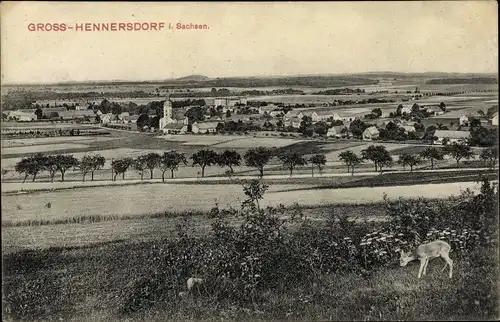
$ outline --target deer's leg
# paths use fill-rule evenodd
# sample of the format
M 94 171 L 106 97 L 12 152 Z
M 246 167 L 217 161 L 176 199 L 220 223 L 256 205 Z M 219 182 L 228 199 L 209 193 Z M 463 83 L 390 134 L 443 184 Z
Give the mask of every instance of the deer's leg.
M 443 254 L 442 257 L 446 262 L 445 268 L 447 264 L 448 267 L 449 265 L 449 276 L 450 280 L 452 278 L 453 264 L 453 260 L 450 259 L 448 254 Z
M 424 277 L 425 276 L 427 271 L 427 267 L 429 262 L 429 258 L 428 257 L 425 261 L 423 272 Z
M 418 278 L 421 278 L 423 269 L 425 265 L 426 259 L 422 258 L 420 260 L 420 266 L 418 274 Z

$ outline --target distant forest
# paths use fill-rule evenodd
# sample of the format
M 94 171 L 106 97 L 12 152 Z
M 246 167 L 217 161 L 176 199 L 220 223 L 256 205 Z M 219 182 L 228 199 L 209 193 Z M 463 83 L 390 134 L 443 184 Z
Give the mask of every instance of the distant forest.
M 471 78 L 446 78 L 432 79 L 427 81 L 426 84 L 498 84 L 498 79 L 494 77 L 475 77 Z
M 173 88 L 184 87 L 187 85 L 194 88 L 201 87 L 258 87 L 283 86 L 299 86 L 322 87 L 352 86 L 357 85 L 369 85 L 378 84 L 379 81 L 374 79 L 354 77 L 344 76 L 300 76 L 296 77 L 259 78 L 225 78 L 213 79 L 199 82 L 187 81 L 186 82 L 180 81 L 171 82 L 163 84 L 162 88 Z

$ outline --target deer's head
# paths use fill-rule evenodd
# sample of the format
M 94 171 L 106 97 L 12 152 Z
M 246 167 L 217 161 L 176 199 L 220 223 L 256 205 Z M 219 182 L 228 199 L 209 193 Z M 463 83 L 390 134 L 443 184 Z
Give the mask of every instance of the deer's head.
M 401 253 L 400 260 L 400 266 L 404 267 L 405 266 L 411 261 L 413 260 L 413 256 L 412 258 L 411 253 L 407 253 L 402 250 L 401 249 L 400 255 Z

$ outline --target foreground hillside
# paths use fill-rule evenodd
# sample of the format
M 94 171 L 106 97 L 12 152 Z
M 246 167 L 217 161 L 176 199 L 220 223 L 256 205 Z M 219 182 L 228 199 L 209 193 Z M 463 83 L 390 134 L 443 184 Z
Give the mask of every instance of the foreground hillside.
M 354 223 L 332 208 L 330 221 L 319 223 L 305 217 L 299 208 L 260 208 L 259 204 L 268 187 L 255 180 L 243 188 L 248 199 L 242 203 L 241 210 L 214 208 L 206 217 L 212 227 L 204 237 L 193 233 L 189 216 L 178 224 L 176 237 L 153 239 L 141 242 L 117 242 L 84 247 L 21 251 L 5 255 L 3 261 L 3 320 L 40 320 L 101 321 L 128 320 L 145 321 L 282 319 L 289 320 L 445 320 L 493 319 L 498 317 L 498 248 L 497 187 L 484 179 L 479 193 L 465 192 L 459 197 L 442 200 L 418 199 L 378 204 L 391 221 L 379 223 Z M 426 276 L 417 280 L 418 263 L 411 263 L 406 267 L 398 267 L 399 249 L 409 250 L 417 244 L 436 239 L 446 240 L 452 246 L 453 276 L 450 280 L 447 272 L 441 272 L 443 260 L 432 259 Z M 203 278 L 206 282 L 185 296 L 186 280 L 190 277 Z M 242 222 L 235 227 L 226 219 L 238 216 Z

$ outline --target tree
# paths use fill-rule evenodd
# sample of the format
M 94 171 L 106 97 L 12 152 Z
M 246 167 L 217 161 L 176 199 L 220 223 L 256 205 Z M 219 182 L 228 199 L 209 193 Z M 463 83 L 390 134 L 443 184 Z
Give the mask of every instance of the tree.
M 201 107 L 197 106 L 191 108 L 185 112 L 185 116 L 188 117 L 189 123 L 193 123 L 204 120 L 205 109 Z
M 231 112 L 232 111 L 228 110 L 226 112 L 226 118 L 230 118 L 231 116 Z
M 494 168 L 495 165 L 498 159 L 498 150 L 495 146 L 494 148 L 488 148 L 483 150 L 480 155 L 480 159 L 488 163 L 490 167 L 490 168 Z
M 121 159 L 117 159 L 112 161 L 112 168 L 115 175 L 114 176 L 113 181 L 117 181 L 116 180 L 117 175 L 121 173 L 122 175 L 122 180 L 124 180 L 125 174 L 125 173 L 128 169 L 133 163 L 133 159 L 129 158 L 125 158 Z
M 439 106 L 442 111 L 445 112 L 446 112 L 446 104 L 444 102 L 440 102 Z
M 326 135 L 328 131 L 328 129 L 327 125 L 323 122 L 318 122 L 314 124 L 314 132 L 319 135 Z
M 54 177 L 57 171 L 58 171 L 57 160 L 55 156 L 48 156 L 44 158 L 44 161 L 43 170 L 48 171 L 52 182 L 54 181 Z
M 230 174 L 234 174 L 233 166 L 239 166 L 241 162 L 241 155 L 237 152 L 233 150 L 225 150 L 225 151 L 219 154 L 217 162 L 219 166 L 223 167 L 227 166 L 230 170 Z
M 410 166 L 410 172 L 413 172 L 413 167 L 417 165 L 421 162 L 419 157 L 415 155 L 413 155 L 406 153 L 404 153 L 399 156 L 398 164 L 399 163 L 403 165 L 403 167 Z
M 46 161 L 46 157 L 43 153 L 38 153 L 33 156 L 25 158 L 16 163 L 15 167 L 15 171 L 19 173 L 24 173 L 25 176 L 23 180 L 23 184 L 25 182 L 28 176 L 33 175 L 33 182 L 34 182 L 38 173 L 44 169 L 44 165 Z
M 192 155 L 191 160 L 192 158 L 193 162 L 192 166 L 198 165 L 201 167 L 202 171 L 202 177 L 204 177 L 204 173 L 205 169 L 206 166 L 210 166 L 217 163 L 218 156 L 217 153 L 212 150 L 208 149 L 201 149 Z
M 272 152 L 270 149 L 263 147 L 259 147 L 255 148 L 252 148 L 247 151 L 244 156 L 245 161 L 247 166 L 254 167 L 258 169 L 261 177 L 263 176 L 264 167 L 270 160 L 272 156 Z
M 396 112 L 396 116 L 401 116 L 402 113 L 401 112 L 403 108 L 403 105 L 401 104 L 400 103 L 397 107 Z
M 132 167 L 140 174 L 141 180 L 143 180 L 144 172 L 146 168 L 146 162 L 145 157 L 146 156 L 142 155 L 133 160 Z
M 372 145 L 367 148 L 361 151 L 363 159 L 370 160 L 374 162 L 375 167 L 375 171 L 379 170 L 382 171 L 383 166 L 390 166 L 392 163 L 392 158 L 390 154 L 386 149 L 385 146 L 380 145 L 378 146 Z
M 378 118 L 382 116 L 382 110 L 380 108 L 376 108 L 372 110 L 372 114 L 376 115 L 377 119 Z
M 306 160 L 303 156 L 296 152 L 292 152 L 294 153 L 288 153 L 280 155 L 277 157 L 280 159 L 284 166 L 288 168 L 290 172 L 290 177 L 292 176 L 293 170 L 296 166 L 303 166 L 307 164 Z
M 159 154 L 155 153 L 150 153 L 144 156 L 145 167 L 148 169 L 149 169 L 150 175 L 150 179 L 153 179 L 154 173 L 154 169 L 158 167 L 160 163 L 161 156 Z
M 445 147 L 445 152 L 450 155 L 457 161 L 457 165 L 458 165 L 461 159 L 470 159 L 473 155 L 473 153 L 470 146 L 462 142 L 460 143 L 455 142 Z
M 141 132 L 144 127 L 145 126 L 149 126 L 150 122 L 149 117 L 147 114 L 141 114 L 138 118 L 136 122 L 137 126 L 137 127 Z
M 64 176 L 66 171 L 71 168 L 74 167 L 78 166 L 78 160 L 72 155 L 56 155 L 55 158 L 56 165 L 61 174 L 61 181 L 64 182 Z
M 347 171 L 351 170 L 351 174 L 353 175 L 355 166 L 356 166 L 362 162 L 362 159 L 359 157 L 353 152 L 349 150 L 348 150 L 339 154 L 339 158 L 347 165 Z
M 469 141 L 471 145 L 478 146 L 491 146 L 495 145 L 498 141 L 497 134 L 498 136 L 496 129 L 488 129 L 480 125 L 473 127 L 471 122 L 470 132 L 471 136 Z
M 171 178 L 174 178 L 174 171 L 177 171 L 180 164 L 182 164 L 187 165 L 187 161 L 184 155 L 184 154 L 174 151 L 164 152 L 163 156 L 161 156 L 160 161 L 160 168 L 162 171 L 162 182 L 164 182 L 165 178 L 165 172 L 168 170 L 172 171 L 171 172 Z
M 431 163 L 431 169 L 434 169 L 434 161 L 437 160 L 443 160 L 443 153 L 439 150 L 433 147 L 428 147 L 420 153 L 420 156 L 424 159 L 426 159 L 430 161 Z
M 94 172 L 97 170 L 101 169 L 104 165 L 106 160 L 103 156 L 97 154 L 93 155 L 85 155 L 79 163 L 79 167 L 83 175 L 83 176 L 82 180 L 85 181 L 85 178 L 86 174 L 91 173 L 91 181 L 95 180 L 94 179 Z
M 41 108 L 37 108 L 35 111 L 35 115 L 36 115 L 38 120 L 43 118 L 43 112 Z
M 310 157 L 309 161 L 311 164 L 311 169 L 313 178 L 314 176 L 314 166 L 317 166 L 320 174 L 321 174 L 323 167 L 326 163 L 326 156 L 323 154 L 317 154 L 315 155 Z
M 367 124 L 362 121 L 358 119 L 357 119 L 350 123 L 349 128 L 354 137 L 360 137 L 363 133 L 365 130 L 365 129 L 369 127 Z

